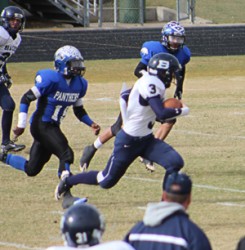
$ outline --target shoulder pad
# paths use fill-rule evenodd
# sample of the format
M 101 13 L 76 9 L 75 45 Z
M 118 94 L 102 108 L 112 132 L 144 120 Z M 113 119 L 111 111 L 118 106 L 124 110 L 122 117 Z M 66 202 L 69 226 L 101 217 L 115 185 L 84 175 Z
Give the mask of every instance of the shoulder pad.
M 191 56 L 191 52 L 189 48 L 185 45 L 184 44 L 183 49 L 186 55 L 190 57 Z
M 55 83 L 59 82 L 59 77 L 60 77 L 59 73 L 54 70 L 48 69 L 42 69 L 44 70 L 40 70 L 36 73 L 35 82 L 38 83 L 43 82 L 47 83 L 51 82 Z
M 4 45 L 8 40 L 10 36 L 8 32 L 1 26 L 0 27 L 0 45 Z
M 52 79 L 53 82 L 59 81 L 59 73 L 54 70 L 48 69 L 42 69 L 44 70 L 39 70 L 36 74 L 36 76 L 39 75 L 43 78 L 48 78 Z

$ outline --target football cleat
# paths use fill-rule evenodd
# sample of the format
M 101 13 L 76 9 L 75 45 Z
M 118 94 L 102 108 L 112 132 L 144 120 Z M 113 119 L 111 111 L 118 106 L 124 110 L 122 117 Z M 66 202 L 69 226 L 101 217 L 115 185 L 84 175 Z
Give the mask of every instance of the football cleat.
M 63 196 L 63 200 L 62 205 L 63 209 L 66 209 L 73 205 L 82 203 L 86 203 L 87 202 L 87 198 L 85 196 L 84 198 L 74 197 L 71 193 L 69 189 Z
M 1 150 L 0 153 L 0 161 L 4 162 L 5 164 L 7 156 L 7 152 L 3 150 Z
M 148 171 L 153 172 L 155 171 L 155 167 L 153 163 L 153 162 L 150 161 L 141 157 L 140 158 L 140 162 L 143 163 Z
M 70 172 L 66 170 L 67 171 L 63 171 L 61 175 L 60 182 L 57 186 L 55 190 L 55 198 L 56 200 L 60 200 L 67 192 L 71 192 L 70 191 L 71 186 L 67 184 L 67 179 L 70 175 Z
M 94 146 L 95 145 L 89 145 L 84 148 L 83 154 L 80 160 L 80 166 L 81 172 L 82 172 L 86 171 L 89 166 L 90 162 L 92 159 L 94 155 L 97 150 Z
M 25 145 L 20 144 L 16 144 L 12 141 L 7 142 L 9 143 L 3 144 L 1 146 L 2 151 L 8 152 L 10 151 L 17 152 L 22 150 L 25 149 Z

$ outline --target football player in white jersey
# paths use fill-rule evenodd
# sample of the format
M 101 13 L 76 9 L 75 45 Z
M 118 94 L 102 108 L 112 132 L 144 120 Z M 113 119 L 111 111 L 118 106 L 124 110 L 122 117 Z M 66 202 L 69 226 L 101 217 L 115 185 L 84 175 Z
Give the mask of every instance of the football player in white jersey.
M 18 145 L 11 141 L 10 138 L 11 127 L 12 127 L 13 114 L 15 107 L 15 103 L 9 91 L 10 86 L 11 88 L 12 82 L 11 78 L 9 75 L 6 66 L 7 60 L 15 53 L 21 42 L 21 37 L 19 33 L 23 30 L 25 23 L 25 16 L 23 10 L 15 6 L 10 6 L 5 8 L 4 8 L 1 14 L 0 38 L 0 105 L 3 111 L 2 116 L 2 123 L 1 121 L 2 129 L 2 140 L 1 147 L 5 152 L 12 151 L 20 151 L 26 147 L 23 145 Z
M 183 90 L 183 84 L 185 76 L 186 66 L 190 60 L 191 56 L 191 53 L 188 47 L 184 44 L 185 40 L 185 28 L 179 23 L 175 21 L 171 21 L 164 25 L 162 32 L 162 37 L 161 41 L 147 41 L 143 43 L 140 53 L 141 57 L 140 61 L 135 69 L 134 73 L 139 79 L 142 75 L 142 72 L 145 72 L 149 61 L 152 56 L 158 53 L 168 53 L 175 56 L 178 60 L 181 66 L 181 69 L 175 77 L 176 89 L 174 96 L 176 98 L 181 99 Z M 100 133 L 100 134 L 93 143 L 85 147 L 82 155 L 80 161 L 81 170 L 83 171 L 87 169 L 91 161 L 98 149 L 102 147 L 106 142 L 116 135 L 121 128 L 122 124 L 122 119 L 120 114 L 115 123 Z M 177 119 L 173 119 L 162 124 L 161 124 L 155 132 L 155 137 L 161 140 L 165 140 L 175 123 Z M 140 157 L 140 161 L 146 166 L 146 169 L 151 171 L 151 172 L 155 171 L 154 163 L 145 158 Z
M 122 105 L 121 111 L 123 119 L 123 127 L 117 134 L 115 139 L 113 151 L 105 168 L 101 171 L 92 171 L 84 172 L 68 177 L 62 178 L 56 189 L 55 198 L 58 199 L 62 198 L 62 195 L 73 186 L 78 184 L 99 185 L 103 188 L 107 189 L 113 187 L 121 178 L 136 158 L 140 156 L 149 160 L 155 162 L 166 169 L 165 178 L 170 174 L 174 172 L 178 172 L 184 165 L 184 161 L 178 152 L 165 142 L 154 137 L 152 129 L 156 119 L 162 123 L 169 119 L 173 119 L 179 116 L 187 115 L 190 109 L 185 105 L 181 108 L 164 108 L 163 103 L 165 96 L 165 90 L 169 87 L 172 80 L 172 75 L 181 69 L 178 60 L 173 56 L 167 53 L 160 53 L 155 55 L 150 59 L 147 70 L 140 79 L 136 81 L 129 95 L 127 105 Z M 125 98 L 123 94 L 121 98 Z
M 104 220 L 97 208 L 92 205 L 82 203 L 78 203 L 68 208 L 64 214 L 61 219 L 60 227 L 65 246 L 56 246 L 50 247 L 46 250 L 70 250 L 78 248 L 93 250 L 134 250 L 134 248 L 125 242 L 121 241 L 113 241 L 105 243 L 101 243 L 101 238 L 105 229 L 105 225 Z

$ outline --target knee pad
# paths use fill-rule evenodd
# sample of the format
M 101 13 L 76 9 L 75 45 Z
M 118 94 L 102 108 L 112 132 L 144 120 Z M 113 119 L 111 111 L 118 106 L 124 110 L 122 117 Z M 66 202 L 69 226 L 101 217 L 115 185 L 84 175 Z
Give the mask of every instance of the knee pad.
M 10 111 L 14 111 L 15 109 L 15 103 L 13 99 L 10 95 L 4 95 L 2 98 L 1 105 L 3 110 Z
M 25 172 L 27 176 L 32 177 L 33 177 L 37 175 L 41 172 L 43 166 L 33 166 L 35 167 L 28 165 L 28 162 L 26 162 L 25 167 Z
M 40 173 L 40 171 L 34 171 L 36 170 L 32 171 L 34 170 L 29 171 L 31 170 L 26 170 L 26 173 L 28 177 L 34 177 Z

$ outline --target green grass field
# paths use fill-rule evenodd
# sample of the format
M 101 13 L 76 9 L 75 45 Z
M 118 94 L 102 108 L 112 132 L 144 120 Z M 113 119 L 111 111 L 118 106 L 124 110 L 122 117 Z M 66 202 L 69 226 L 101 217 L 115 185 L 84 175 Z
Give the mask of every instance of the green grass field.
M 245 152 L 245 131 L 244 127 L 245 113 L 245 93 L 244 89 L 245 77 L 244 65 L 245 61 L 245 56 L 227 57 L 193 57 L 187 69 L 187 74 L 184 89 L 184 101 L 190 108 L 190 115 L 179 119 L 166 141 L 173 146 L 181 153 L 186 163 L 183 170 L 191 175 L 194 183 L 192 203 L 188 211 L 191 218 L 203 228 L 210 239 L 214 250 L 233 250 L 241 236 L 245 235 L 245 184 L 244 180 L 245 172 L 244 156 Z M 54 190 L 58 182 L 57 174 L 58 160 L 54 156 L 39 175 L 33 178 L 0 163 L 0 250 L 33 249 L 41 250 L 51 245 L 62 245 L 61 236 L 59 230 L 59 222 L 62 212 L 61 203 L 54 200 Z M 127 232 L 138 220 L 142 219 L 147 202 L 159 201 L 161 196 L 161 183 L 165 171 L 159 165 L 154 173 L 147 172 L 137 159 L 126 174 L 116 186 L 109 190 L 103 190 L 98 187 L 82 185 L 77 186 L 72 189 L 74 195 L 89 198 L 89 202 L 96 205 L 104 215 L 107 224 L 104 236 L 104 241 L 122 239 Z M 86 61 L 87 71 L 85 76 L 89 81 L 88 93 L 84 99 L 84 104 L 90 116 L 104 128 L 112 124 L 116 118 L 119 110 L 118 97 L 123 81 L 131 86 L 136 79 L 132 73 L 138 61 L 136 58 L 131 60 Z M 75 153 L 75 161 L 71 171 L 75 173 L 79 172 L 79 158 L 84 147 L 94 141 L 95 137 L 90 129 L 77 121 L 70 109 L 61 127 L 66 134 Z M 13 76 L 14 84 L 11 89 L 12 94 L 18 104 L 23 93 L 32 86 L 35 73 L 40 68 L 54 67 L 52 63 L 9 63 L 9 72 Z M 97 153 L 90 165 L 90 169 L 103 169 L 112 150 L 114 141 L 110 141 Z M 27 157 L 32 140 L 28 127 L 18 142 L 27 144 L 27 149 L 20 154 Z M 168 92 L 170 98 L 173 94 L 173 86 Z M 18 112 L 16 108 L 14 126 L 17 120 Z M 35 103 L 31 104 L 30 112 L 35 108 Z

